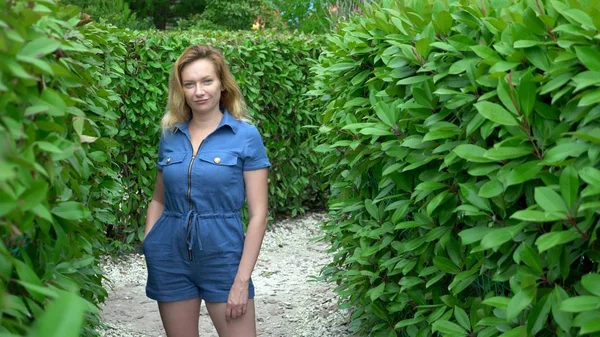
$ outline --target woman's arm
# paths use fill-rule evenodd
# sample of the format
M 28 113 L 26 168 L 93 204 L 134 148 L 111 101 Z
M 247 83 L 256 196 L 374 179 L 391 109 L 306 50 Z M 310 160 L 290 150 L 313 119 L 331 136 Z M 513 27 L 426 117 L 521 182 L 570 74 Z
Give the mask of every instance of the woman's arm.
M 239 317 L 245 314 L 247 310 L 249 280 L 258 258 L 265 232 L 267 224 L 268 190 L 268 168 L 254 170 L 244 171 L 244 176 L 249 213 L 249 219 L 243 251 L 237 274 L 231 289 L 227 303 L 226 318 L 229 319 Z
M 144 239 L 145 239 L 149 231 L 150 231 L 161 215 L 164 209 L 164 188 L 162 172 L 158 171 L 155 184 L 155 188 L 153 194 L 152 199 L 148 207 L 145 224 Z
M 249 220 L 243 252 L 236 278 L 241 281 L 248 282 L 257 260 L 267 224 L 268 196 L 268 188 L 267 184 L 268 178 L 268 168 L 256 170 L 245 171 L 244 176 L 249 214 Z

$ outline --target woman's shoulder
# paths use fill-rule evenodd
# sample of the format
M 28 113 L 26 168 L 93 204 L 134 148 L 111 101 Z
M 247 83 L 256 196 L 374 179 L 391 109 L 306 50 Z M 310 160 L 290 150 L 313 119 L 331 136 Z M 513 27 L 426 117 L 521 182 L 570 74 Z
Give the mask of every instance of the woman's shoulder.
M 238 131 L 241 135 L 246 136 L 252 137 L 253 136 L 260 135 L 260 133 L 257 126 L 251 122 L 246 120 L 241 120 L 238 127 Z

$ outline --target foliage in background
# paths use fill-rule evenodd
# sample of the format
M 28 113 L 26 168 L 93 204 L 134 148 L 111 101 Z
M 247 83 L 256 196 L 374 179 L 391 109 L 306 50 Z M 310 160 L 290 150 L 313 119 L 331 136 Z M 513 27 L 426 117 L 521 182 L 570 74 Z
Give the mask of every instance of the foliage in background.
M 189 17 L 183 15 L 179 15 L 180 19 L 176 20 L 178 28 L 184 30 L 188 29 L 205 30 L 250 30 L 253 23 L 261 13 L 263 0 L 238 0 L 234 1 L 228 0 L 216 0 L 214 1 L 208 1 L 202 10 Z
M 67 5 L 75 5 L 82 9 L 82 11 L 90 16 L 92 21 L 111 24 L 123 29 L 128 28 L 134 30 L 138 30 L 149 29 L 155 26 L 153 24 L 148 18 L 144 19 L 139 19 L 136 14 L 130 10 L 129 6 L 125 0 L 106 0 L 102 1 L 94 0 L 61 0 L 60 3 Z
M 361 12 L 360 8 L 365 4 L 371 2 L 371 0 L 268 0 L 271 4 L 280 14 L 290 30 L 297 30 L 305 33 L 320 34 L 326 33 L 337 28 L 338 23 L 345 21 L 354 15 Z
M 254 21 L 258 18 L 272 15 L 272 9 L 265 0 L 181 0 L 176 2 L 169 0 L 155 0 L 151 1 L 141 0 L 126 0 L 130 5 L 133 11 L 141 17 L 151 18 L 156 29 L 165 30 L 174 27 L 183 30 L 189 29 L 204 30 L 250 30 Z M 270 22 L 268 27 L 278 27 L 279 23 L 273 20 L 277 16 L 271 16 L 272 22 Z
M 0 147 L 0 336 L 14 336 L 77 337 L 86 318 L 83 335 L 93 335 L 93 326 L 99 324 L 96 305 L 108 295 L 102 285 L 98 257 L 104 250 L 106 239 L 103 232 L 106 224 L 115 220 L 110 209 L 122 198 L 116 159 L 118 147 L 113 138 L 117 132 L 115 107 L 122 101 L 108 86 L 111 79 L 122 75 L 123 56 L 126 50 L 115 32 L 92 27 L 83 34 L 77 28 L 80 22 L 78 8 L 58 8 L 54 1 L 40 1 L 13 1 L 0 3 Z
M 310 152 L 313 147 L 316 130 L 301 127 L 317 123 L 313 110 L 317 105 L 304 96 L 313 80 L 310 70 L 319 51 L 320 39 L 311 36 L 284 34 L 276 34 L 272 32 L 173 32 L 136 32 L 127 42 L 128 52 L 124 66 L 125 74 L 118 82 L 113 83 L 124 100 L 120 112 L 118 142 L 122 145 L 117 161 L 122 167 L 121 173 L 126 195 L 121 208 L 115 210 L 120 222 L 109 228 L 109 236 L 114 239 L 113 245 L 128 247 L 142 238 L 146 208 L 151 197 L 155 182 L 159 124 L 166 105 L 168 78 L 173 64 L 181 52 L 191 44 L 208 43 L 222 49 L 234 75 L 242 90 L 254 122 L 262 134 L 271 161 L 269 207 L 272 218 L 282 213 L 294 216 L 305 211 L 308 206 L 321 206 L 323 198 L 321 191 L 321 178 L 317 177 L 318 159 Z
M 324 227 L 335 259 L 324 271 L 325 277 L 336 284 L 345 306 L 352 308 L 351 330 L 370 336 L 572 336 L 600 333 L 600 244 L 598 240 L 600 200 L 600 9 L 598 1 L 542 0 L 451 1 L 381 1 L 330 37 L 319 66 L 315 67 L 318 82 L 311 94 L 326 101 L 327 107 L 322 115 L 321 144 L 317 149 L 324 157 L 324 173 L 331 181 L 330 220 Z

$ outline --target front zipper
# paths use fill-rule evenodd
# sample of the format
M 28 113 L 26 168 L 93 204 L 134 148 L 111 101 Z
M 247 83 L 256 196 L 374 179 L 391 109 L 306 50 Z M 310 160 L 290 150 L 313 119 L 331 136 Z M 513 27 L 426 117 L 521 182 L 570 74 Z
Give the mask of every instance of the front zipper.
M 192 211 L 193 209 L 193 202 L 191 196 L 191 178 L 192 168 L 196 155 L 192 155 L 191 160 L 188 167 L 188 186 L 187 195 L 189 202 L 189 210 Z M 189 260 L 192 261 L 193 259 L 192 248 L 188 246 L 188 252 Z M 190 233 L 190 228 L 192 220 L 191 216 L 188 221 L 187 228 L 187 232 Z M 188 234 L 187 239 L 188 242 L 192 240 L 190 236 L 192 234 Z M 199 146 L 197 153 L 198 154 L 202 145 L 203 141 L 202 141 Z M 193 151 L 193 146 L 192 148 L 192 153 Z M 191 140 L 190 143 L 191 145 Z

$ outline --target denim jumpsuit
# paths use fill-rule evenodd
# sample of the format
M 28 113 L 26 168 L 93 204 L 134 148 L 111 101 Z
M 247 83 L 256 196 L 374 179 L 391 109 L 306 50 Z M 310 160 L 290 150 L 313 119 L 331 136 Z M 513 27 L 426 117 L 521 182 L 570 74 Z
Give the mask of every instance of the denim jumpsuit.
M 240 263 L 245 237 L 240 213 L 245 201 L 244 171 L 265 168 L 270 166 L 261 137 L 256 127 L 246 122 L 235 119 L 227 110 L 223 110 L 223 116 L 219 125 L 201 144 L 196 155 L 192 156 L 192 149 L 187 122 L 178 124 L 174 130 L 163 134 L 159 146 L 158 170 L 162 171 L 164 184 L 164 211 L 145 238 L 143 245 L 148 271 L 146 293 L 148 297 L 161 302 L 180 301 L 199 297 L 208 302 L 226 302 Z M 254 298 L 254 286 L 250 280 L 249 297 Z

